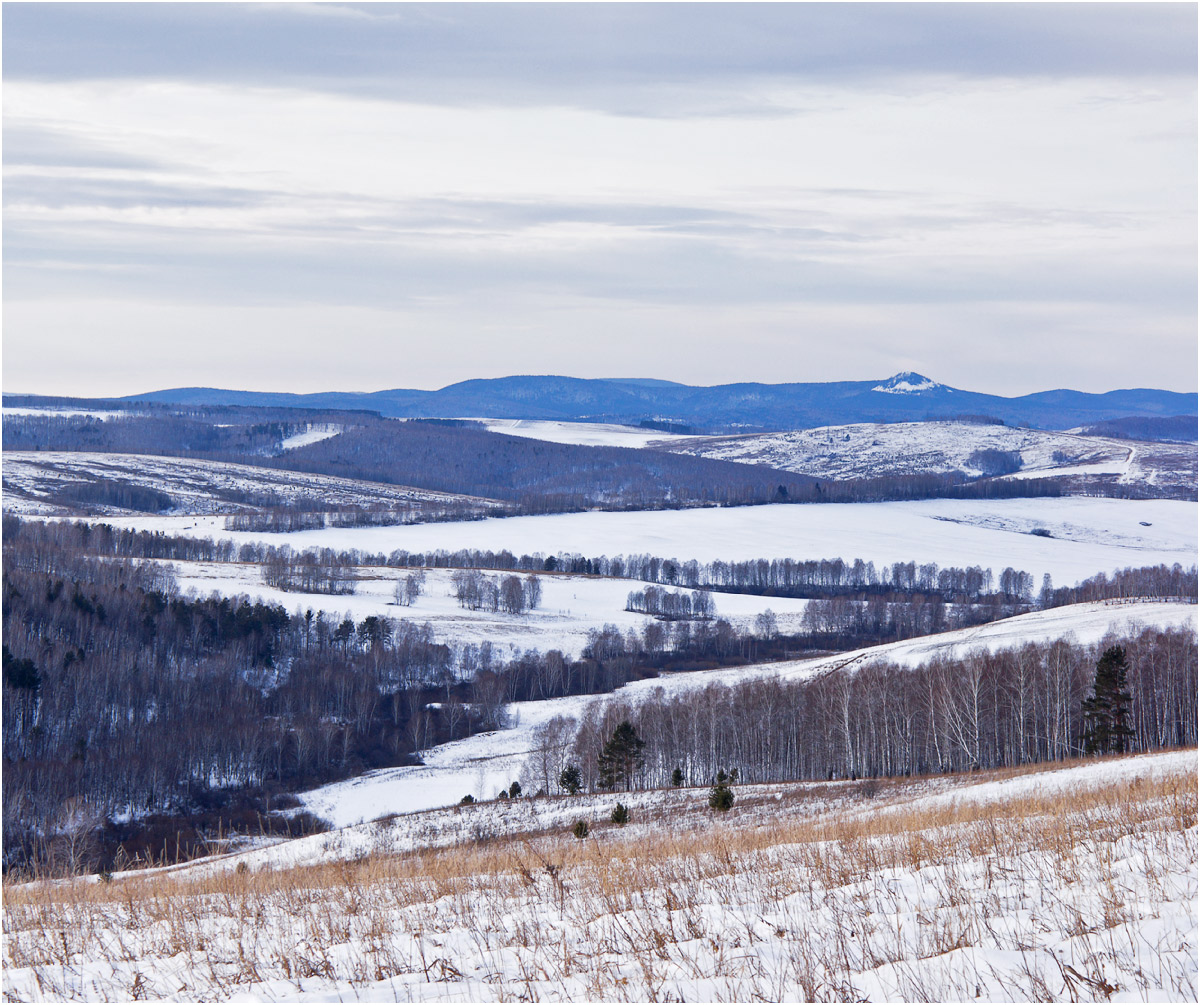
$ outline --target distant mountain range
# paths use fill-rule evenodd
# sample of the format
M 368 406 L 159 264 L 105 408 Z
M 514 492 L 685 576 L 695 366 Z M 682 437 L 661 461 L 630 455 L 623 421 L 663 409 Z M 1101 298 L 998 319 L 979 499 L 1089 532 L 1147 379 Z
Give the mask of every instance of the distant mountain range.
M 1060 429 L 1129 416 L 1196 415 L 1196 394 L 1140 388 L 1096 394 L 1067 390 L 1044 391 L 1012 398 L 949 387 L 920 374 L 905 372 L 883 380 L 840 381 L 821 384 L 724 384 L 708 388 L 640 378 L 587 380 L 575 377 L 529 376 L 463 381 L 435 391 L 405 390 L 295 394 L 186 387 L 129 396 L 122 400 L 194 405 L 252 405 L 282 407 L 367 409 L 398 418 L 481 416 L 502 419 L 552 419 L 636 424 L 644 420 L 675 422 L 713 429 L 799 429 L 856 422 L 897 422 L 980 414 L 1042 429 Z

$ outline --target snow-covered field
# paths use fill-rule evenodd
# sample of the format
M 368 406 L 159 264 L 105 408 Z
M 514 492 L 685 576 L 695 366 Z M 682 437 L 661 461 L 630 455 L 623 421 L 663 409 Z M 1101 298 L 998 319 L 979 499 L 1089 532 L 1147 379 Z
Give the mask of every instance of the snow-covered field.
M 65 510 L 43 500 L 64 483 L 99 480 L 115 480 L 168 493 L 185 513 L 202 514 L 252 507 L 229 502 L 246 494 L 273 497 L 276 505 L 302 499 L 317 500 L 331 508 L 355 506 L 404 506 L 416 503 L 437 504 L 456 501 L 502 509 L 504 504 L 446 493 L 336 477 L 212 461 L 133 454 L 43 451 L 4 451 L 3 456 L 3 508 L 9 512 L 52 515 Z M 304 442 L 314 442 L 337 433 L 336 427 L 314 427 L 298 437 L 310 437 Z M 210 526 L 223 526 L 222 518 L 217 518 Z M 290 447 L 304 445 L 294 441 Z
M 1020 453 L 1023 469 L 1015 476 L 1024 478 L 1092 474 L 1115 475 L 1120 483 L 1195 487 L 1197 478 L 1197 445 L 1191 444 L 1144 442 L 995 425 L 938 421 L 934 422 L 881 424 L 867 423 L 825 427 L 806 430 L 737 436 L 678 438 L 659 446 L 664 449 L 717 459 L 758 464 L 829 479 L 846 479 L 919 473 L 946 474 L 958 470 L 974 476 L 984 473 L 972 454 L 985 449 Z
M 690 673 L 678 673 L 631 683 L 611 694 L 509 704 L 510 729 L 470 737 L 421 752 L 425 765 L 377 770 L 302 794 L 306 808 L 339 827 L 387 813 L 405 813 L 454 804 L 466 794 L 488 799 L 520 777 L 523 766 L 537 748 L 539 728 L 557 716 L 579 719 L 591 703 L 651 701 L 718 683 L 727 685 L 754 678 L 805 678 L 836 666 L 861 665 L 876 659 L 913 666 L 937 656 L 961 656 L 974 649 L 995 650 L 1066 637 L 1084 644 L 1097 642 L 1111 632 L 1123 633 L 1136 625 L 1196 628 L 1197 606 L 1165 603 L 1119 605 L 1099 604 L 1077 605 L 1037 612 L 985 625 L 821 658 Z
M 341 596 L 287 592 L 264 586 L 259 566 L 248 563 L 172 562 L 180 589 L 206 596 L 215 591 L 223 596 L 247 595 L 291 610 L 325 610 L 350 617 L 357 622 L 373 614 L 431 624 L 436 640 L 449 644 L 491 642 L 505 659 L 516 650 L 536 648 L 543 652 L 553 649 L 577 657 L 587 641 L 588 632 L 612 623 L 623 631 L 640 632 L 651 618 L 625 610 L 628 594 L 647 585 L 633 580 L 551 574 L 539 574 L 543 592 L 540 607 L 519 615 L 462 609 L 455 598 L 451 570 L 428 570 L 422 593 L 411 606 L 398 606 L 393 599 L 396 582 L 405 578 L 412 570 L 377 567 L 358 567 L 356 594 Z M 713 594 L 717 614 L 744 632 L 753 630 L 755 616 L 769 608 L 776 614 L 780 632 L 798 633 L 806 601 L 730 594 Z M 498 579 L 506 574 L 487 572 L 489 578 Z
M 1192 566 L 1197 560 L 1197 504 L 1192 502 L 1065 497 L 1003 500 L 935 500 L 884 503 L 764 506 L 661 511 L 579 513 L 374 528 L 331 529 L 274 535 L 224 532 L 222 518 L 137 516 L 111 519 L 114 524 L 195 536 L 233 538 L 241 542 L 268 539 L 300 550 L 319 547 L 389 554 L 398 548 L 418 553 L 441 549 L 509 550 L 516 554 L 580 553 L 586 556 L 648 554 L 685 561 L 741 560 L 767 558 L 871 560 L 878 565 L 912 561 L 962 567 L 1018 568 L 1032 573 L 1039 587 L 1043 573 L 1050 573 L 1056 585 L 1069 585 L 1102 571 L 1162 563 Z M 1048 538 L 1030 533 L 1039 527 L 1054 535 Z
M 611 446 L 633 448 L 643 448 L 686 439 L 680 435 L 639 427 L 613 424 L 515 419 L 473 418 L 490 431 L 558 443 L 588 446 Z
M 7 1000 L 342 1001 L 1195 1001 L 1197 986 L 1197 757 L 1188 751 L 936 779 L 739 786 L 730 813 L 710 812 L 704 788 L 622 795 L 632 819 L 624 828 L 607 821 L 617 796 L 508 801 L 394 818 L 169 871 L 6 887 L 3 989 Z M 579 841 L 568 833 L 574 819 L 590 822 L 591 834 Z

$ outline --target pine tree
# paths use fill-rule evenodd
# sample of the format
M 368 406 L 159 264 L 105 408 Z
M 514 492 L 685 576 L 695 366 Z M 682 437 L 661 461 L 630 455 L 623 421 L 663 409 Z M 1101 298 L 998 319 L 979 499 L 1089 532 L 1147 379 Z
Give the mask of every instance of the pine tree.
M 1093 696 L 1082 701 L 1084 751 L 1091 754 L 1120 753 L 1126 751 L 1133 733 L 1129 723 L 1132 698 L 1126 687 L 1127 664 L 1125 650 L 1118 646 L 1112 646 L 1104 652 L 1097 664 Z
M 644 763 L 642 751 L 646 743 L 638 737 L 635 729 L 629 721 L 625 720 L 617 726 L 598 758 L 599 784 L 601 788 L 612 789 L 623 784 L 627 791 L 631 786 L 634 774 Z
M 676 766 L 671 775 L 671 783 L 673 787 L 681 787 L 685 779 L 682 769 L 678 766 Z

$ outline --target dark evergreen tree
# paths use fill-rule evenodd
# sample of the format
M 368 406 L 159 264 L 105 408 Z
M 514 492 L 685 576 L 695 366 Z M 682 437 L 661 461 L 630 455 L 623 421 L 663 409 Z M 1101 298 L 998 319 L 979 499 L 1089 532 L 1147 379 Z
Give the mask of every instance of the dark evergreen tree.
M 41 676 L 35 664 L 29 659 L 15 658 L 6 645 L 2 649 L 2 662 L 3 682 L 6 686 L 16 689 L 35 693 L 41 689 Z
M 646 743 L 639 738 L 635 729 L 629 721 L 625 720 L 618 725 L 600 753 L 597 764 L 599 773 L 598 783 L 602 789 L 612 789 L 622 785 L 627 789 L 631 787 L 634 775 L 644 763 L 642 751 Z
M 708 804 L 712 809 L 722 812 L 728 811 L 734 803 L 734 794 L 729 784 L 729 779 L 724 770 L 720 770 L 717 776 L 716 782 L 710 791 Z
M 1124 647 L 1114 646 L 1105 650 L 1097 664 L 1093 695 L 1082 702 L 1085 752 L 1094 754 L 1121 753 L 1128 749 L 1130 739 L 1135 733 L 1129 725 L 1132 700 L 1126 678 L 1128 667 Z
M 559 784 L 570 795 L 574 796 L 579 793 L 582 783 L 582 778 L 580 770 L 576 765 L 567 765 L 562 771 L 559 778 Z
M 618 802 L 613 810 L 610 818 L 613 823 L 624 826 L 629 820 L 629 812 L 627 807 L 623 804 Z
M 673 787 L 681 787 L 685 779 L 682 769 L 678 766 L 676 766 L 673 771 L 671 777 L 671 783 Z

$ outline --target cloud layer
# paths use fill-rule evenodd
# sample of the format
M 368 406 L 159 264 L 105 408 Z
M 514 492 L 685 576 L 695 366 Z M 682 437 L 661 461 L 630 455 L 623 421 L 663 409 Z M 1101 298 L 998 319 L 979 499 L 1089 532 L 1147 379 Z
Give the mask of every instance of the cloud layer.
M 1196 274 L 1195 15 L 1190 5 L 364 5 L 14 5 L 5 6 L 5 389 L 107 395 L 188 383 L 303 391 L 427 385 L 514 372 L 634 373 L 692 382 L 871 378 L 910 367 L 952 384 L 1007 394 L 1068 385 L 1095 391 L 1139 384 L 1194 390 Z

